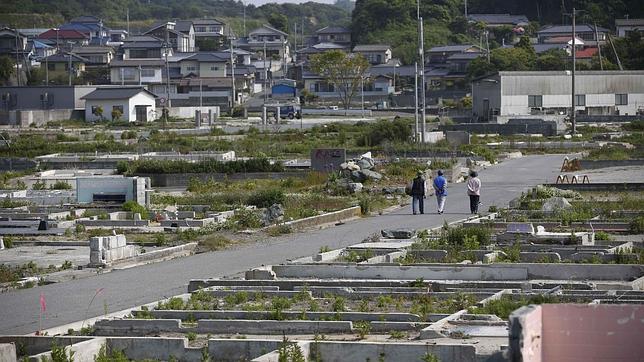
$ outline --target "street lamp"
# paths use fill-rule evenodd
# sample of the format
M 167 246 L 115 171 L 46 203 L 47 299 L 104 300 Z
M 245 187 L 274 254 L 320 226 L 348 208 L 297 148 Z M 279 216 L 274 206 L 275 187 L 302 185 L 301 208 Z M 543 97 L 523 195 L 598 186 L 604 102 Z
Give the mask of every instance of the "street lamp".
M 53 29 L 56 33 L 56 49 L 58 53 L 59 47 L 59 30 L 61 29 L 57 28 L 53 28 Z

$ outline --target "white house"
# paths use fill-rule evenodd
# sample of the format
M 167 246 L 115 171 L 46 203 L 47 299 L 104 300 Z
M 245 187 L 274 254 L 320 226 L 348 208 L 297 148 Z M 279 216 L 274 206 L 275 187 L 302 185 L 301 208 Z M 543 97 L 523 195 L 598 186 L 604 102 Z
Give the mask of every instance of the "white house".
M 363 55 L 371 64 L 384 64 L 390 61 L 392 57 L 392 51 L 390 45 L 371 44 L 367 45 L 356 45 L 353 50 L 354 53 L 359 53 Z
M 634 32 L 639 32 L 644 36 L 644 18 L 640 18 L 638 19 L 615 19 L 616 31 L 616 35 L 619 37 L 626 37 L 629 33 Z
M 472 83 L 473 111 L 474 115 L 483 119 L 499 121 L 507 117 L 516 118 L 523 116 L 547 116 L 560 117 L 568 114 L 572 103 L 571 87 L 572 81 L 570 71 L 519 71 L 517 72 L 503 72 L 474 79 Z M 577 114 L 596 115 L 629 115 L 644 114 L 644 71 L 577 71 L 575 81 L 575 109 Z
M 120 111 L 120 119 L 131 122 L 146 122 L 154 120 L 156 116 L 155 100 L 157 97 L 152 93 L 141 87 L 116 87 L 114 88 L 99 88 L 81 98 L 85 100 L 85 119 L 88 121 L 113 120 L 112 115 L 114 111 Z

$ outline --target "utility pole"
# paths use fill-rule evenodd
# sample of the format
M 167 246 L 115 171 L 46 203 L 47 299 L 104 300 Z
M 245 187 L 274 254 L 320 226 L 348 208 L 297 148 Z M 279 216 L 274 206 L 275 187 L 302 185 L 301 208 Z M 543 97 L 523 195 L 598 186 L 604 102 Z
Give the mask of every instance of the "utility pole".
M 576 106 L 575 83 L 576 61 L 576 10 L 574 7 L 572 10 L 572 86 L 571 99 L 572 103 L 571 112 L 572 133 L 573 137 L 576 133 Z
M 488 65 L 490 62 L 490 57 L 489 40 L 489 31 L 487 30 L 484 31 L 486 41 L 486 45 L 487 61 Z
M 14 28 L 15 34 L 15 41 L 16 47 L 15 45 L 16 57 L 16 75 L 17 85 L 21 87 L 21 78 L 19 68 L 19 47 L 18 32 L 18 28 L 16 27 Z
M 72 84 L 72 53 L 70 52 L 66 55 L 68 55 L 68 62 L 69 80 L 69 84 L 67 85 L 71 86 Z
M 464 16 L 467 22 L 468 14 L 468 7 L 467 0 L 465 0 L 464 3 Z
M 420 29 L 420 47 L 421 73 L 421 102 L 422 106 L 421 113 L 421 138 L 423 145 L 426 141 L 426 92 L 425 69 L 425 65 L 424 42 L 424 34 L 423 19 L 421 16 L 419 21 Z
M 50 56 L 47 56 L 46 58 L 45 56 L 46 68 L 46 86 L 49 86 L 49 75 L 48 62 L 48 58 Z
M 138 70 L 139 86 L 143 85 L 142 84 L 142 69 L 141 65 L 138 66 Z
M 419 115 L 418 92 L 418 75 L 419 77 L 418 68 L 418 62 L 415 62 L 415 86 L 414 101 L 415 105 L 414 110 L 415 121 L 414 134 L 414 140 L 417 144 L 419 140 L 420 139 L 418 139 L 419 127 Z
M 364 75 L 361 75 L 361 115 L 364 120 L 364 110 L 365 112 L 364 105 Z
M 596 42 L 598 50 L 598 55 L 600 64 L 600 68 L 602 71 L 604 70 L 603 65 L 602 55 L 601 51 L 601 47 L 599 43 L 598 31 L 597 29 L 596 22 L 594 22 L 594 29 Z
M 247 36 L 246 29 L 246 7 L 244 1 L 242 1 L 243 13 L 243 35 L 246 36 Z
M 267 47 L 266 46 L 266 38 L 264 38 L 263 43 L 263 58 L 264 78 L 263 82 L 264 98 L 264 104 L 268 103 L 267 102 L 268 95 L 267 90 L 267 77 L 266 58 Z
M 231 32 L 230 41 L 230 54 L 231 70 L 231 74 L 232 96 L 232 108 L 234 108 L 236 104 L 236 98 L 235 79 L 235 75 L 234 56 L 233 39 L 234 37 Z
M 130 30 L 129 12 L 129 8 L 127 8 L 126 11 L 126 20 L 128 36 L 129 36 Z

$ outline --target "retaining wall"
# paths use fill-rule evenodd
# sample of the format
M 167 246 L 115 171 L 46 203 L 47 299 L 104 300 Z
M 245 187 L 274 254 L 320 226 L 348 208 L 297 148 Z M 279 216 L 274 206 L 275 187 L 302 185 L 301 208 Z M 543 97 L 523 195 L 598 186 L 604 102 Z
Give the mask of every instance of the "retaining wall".
M 596 169 L 612 167 L 637 166 L 644 165 L 644 159 L 615 160 L 587 160 L 581 159 L 580 163 L 582 170 L 592 169 Z
M 644 182 L 627 182 L 623 183 L 598 183 L 576 184 L 544 184 L 544 186 L 552 187 L 564 190 L 585 191 L 644 191 Z
M 325 213 L 324 214 L 286 222 L 284 224 L 289 226 L 294 229 L 299 229 L 316 226 L 324 224 L 340 222 L 351 218 L 361 216 L 361 208 L 357 206 L 345 209 L 337 211 Z

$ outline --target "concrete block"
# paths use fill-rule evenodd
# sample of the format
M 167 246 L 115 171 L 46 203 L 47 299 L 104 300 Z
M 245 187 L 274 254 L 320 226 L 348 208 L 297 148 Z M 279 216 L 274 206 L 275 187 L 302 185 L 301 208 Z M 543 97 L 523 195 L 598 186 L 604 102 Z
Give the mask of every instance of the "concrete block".
M 317 254 L 313 257 L 314 261 L 319 262 L 329 261 L 337 259 L 342 253 L 343 253 L 344 249 L 335 249 L 337 250 L 332 250 L 328 252 L 320 253 Z
M 181 321 L 177 319 L 175 320 L 170 319 L 166 320 L 158 319 L 154 320 L 142 319 L 115 319 L 113 320 L 99 320 L 94 325 L 95 335 L 102 336 L 142 336 L 154 333 L 169 332 L 176 332 L 180 330 L 180 325 Z
M 381 235 L 386 238 L 395 239 L 410 239 L 414 236 L 415 232 L 413 230 L 405 229 L 385 229 L 381 230 Z
M 556 263 L 561 262 L 561 257 L 559 253 L 555 252 L 520 252 L 520 261 L 528 263 L 542 262 L 545 260 Z
M 0 343 L 0 361 L 17 361 L 16 347 L 14 343 Z
M 272 269 L 271 267 L 262 267 L 258 268 L 255 268 L 245 272 L 245 280 L 272 280 L 277 279 L 276 273 Z

